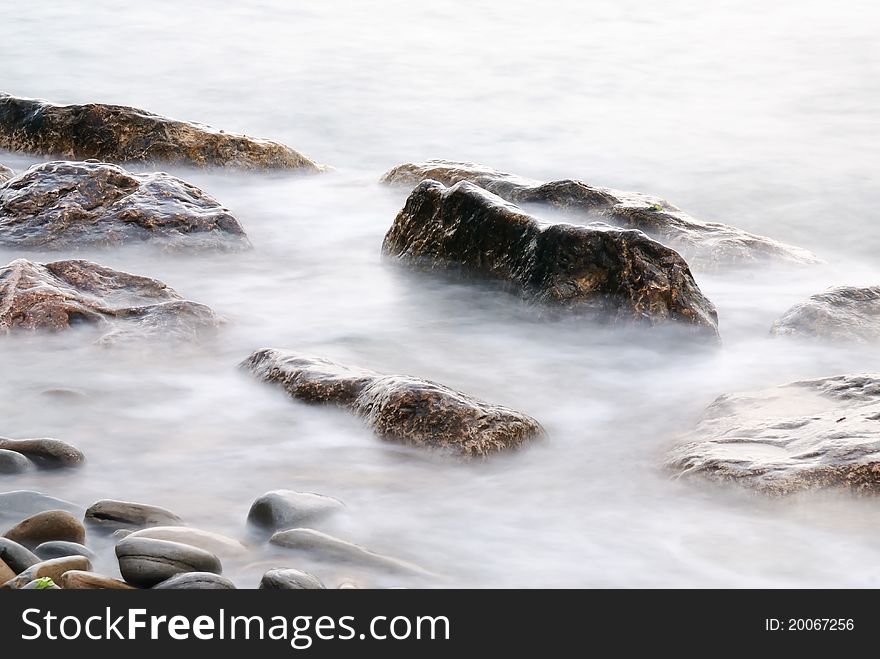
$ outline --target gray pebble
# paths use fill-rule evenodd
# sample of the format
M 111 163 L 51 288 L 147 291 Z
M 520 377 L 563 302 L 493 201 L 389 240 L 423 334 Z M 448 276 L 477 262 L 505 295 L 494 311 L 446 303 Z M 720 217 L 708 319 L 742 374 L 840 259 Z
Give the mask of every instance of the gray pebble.
M 15 451 L 4 449 L 0 449 L 0 474 L 8 474 L 21 473 L 30 469 L 33 465 L 30 460 L 22 454 Z
M 270 531 L 292 528 L 317 522 L 343 509 L 345 505 L 337 499 L 323 495 L 289 490 L 274 490 L 262 495 L 252 504 L 248 516 L 248 522 L 256 527 Z
M 219 574 L 223 571 L 220 561 L 214 554 L 192 546 L 177 542 L 148 538 L 125 538 L 117 544 L 115 549 L 121 573 L 126 581 L 136 586 L 151 587 L 180 573 L 193 572 L 210 572 Z
M 90 548 L 78 543 L 58 540 L 45 542 L 36 547 L 34 553 L 41 559 L 46 560 L 68 556 L 78 555 L 87 557 L 91 560 L 95 560 L 95 554 Z
M 188 572 L 176 575 L 154 586 L 153 589 L 193 589 L 198 590 L 209 589 L 236 589 L 235 585 L 232 581 L 225 577 L 208 572 Z
M 268 570 L 263 576 L 258 589 L 325 589 L 325 586 L 319 578 L 312 574 L 294 569 L 286 568 Z

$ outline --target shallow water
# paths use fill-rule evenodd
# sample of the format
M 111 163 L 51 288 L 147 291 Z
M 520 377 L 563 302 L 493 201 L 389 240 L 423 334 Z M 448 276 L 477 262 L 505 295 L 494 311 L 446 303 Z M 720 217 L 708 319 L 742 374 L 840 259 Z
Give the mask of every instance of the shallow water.
M 350 511 L 327 530 L 438 572 L 437 586 L 879 586 L 876 504 L 843 496 L 812 495 L 772 501 L 731 488 L 673 480 L 660 468 L 664 452 L 718 393 L 880 367 L 880 355 L 870 351 L 769 338 L 769 325 L 790 305 L 833 284 L 877 284 L 878 134 L 877 43 L 868 2 L 727 2 L 708 10 L 701 2 L 600 1 L 543 7 L 526 2 L 364 3 L 330 1 L 304 8 L 281 2 L 251 2 L 222 10 L 207 2 L 138 4 L 35 2 L 5 13 L 0 30 L 0 90 L 64 102 L 113 101 L 245 133 L 279 139 L 338 170 L 320 177 L 262 176 L 170 170 L 211 192 L 238 216 L 256 247 L 251 254 L 169 256 L 142 249 L 76 253 L 109 266 L 159 278 L 188 298 L 211 305 L 230 322 L 198 345 L 93 346 L 87 333 L 8 337 L 0 342 L 0 435 L 61 437 L 85 450 L 89 463 L 79 471 L 2 477 L 0 490 L 35 489 L 85 505 L 103 497 L 166 505 L 194 525 L 246 538 L 244 519 L 252 499 L 275 487 L 317 491 L 344 500 Z M 584 322 L 546 320 L 493 288 L 408 272 L 380 260 L 380 243 L 407 191 L 377 186 L 379 175 L 397 163 L 432 157 L 472 159 L 538 179 L 577 177 L 595 184 L 659 194 L 698 217 L 716 219 L 814 250 L 828 264 L 810 268 L 695 273 L 700 286 L 718 307 L 724 344 L 719 351 L 696 350 L 673 331 L 616 330 Z M 344 413 L 301 405 L 235 369 L 253 349 L 283 347 L 385 371 L 423 376 L 532 414 L 550 431 L 547 443 L 488 463 L 465 465 L 382 443 Z M 225 571 L 243 585 L 255 585 L 261 567 L 235 563 Z M 21 171 L 36 159 L 0 153 L 0 161 Z M 2 252 L 3 262 L 22 256 L 43 260 L 71 255 Z M 255 548 L 252 559 L 300 565 Z M 405 580 L 365 574 L 364 583 L 407 584 Z

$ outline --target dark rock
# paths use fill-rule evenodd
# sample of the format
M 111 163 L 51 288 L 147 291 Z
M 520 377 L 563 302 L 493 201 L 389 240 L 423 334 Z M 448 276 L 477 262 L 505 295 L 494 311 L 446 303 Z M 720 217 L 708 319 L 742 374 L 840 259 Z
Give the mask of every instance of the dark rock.
M 825 292 L 811 296 L 806 301 L 796 305 L 790 309 L 774 323 L 771 332 L 776 335 L 793 336 L 828 339 L 833 341 L 867 343 L 874 343 L 880 340 L 880 286 L 860 288 L 846 286 L 833 288 Z
M 617 226 L 642 230 L 680 252 L 691 263 L 706 268 L 713 268 L 720 264 L 746 264 L 770 260 L 806 264 L 818 263 L 819 259 L 806 250 L 716 222 L 706 222 L 695 219 L 661 198 L 634 192 L 627 192 L 592 186 L 577 180 L 560 180 L 546 183 L 502 172 L 474 163 L 440 160 L 431 160 L 421 163 L 407 163 L 394 168 L 381 177 L 383 182 L 413 185 L 429 179 L 451 186 L 461 181 L 469 181 L 515 204 L 544 204 L 564 212 L 602 220 Z
M 6 538 L 15 541 L 28 548 L 33 548 L 45 542 L 55 540 L 62 540 L 82 544 L 85 538 L 85 530 L 82 524 L 71 513 L 59 510 L 38 513 L 22 521 L 4 534 Z
M 186 544 L 149 538 L 134 538 L 128 537 L 116 544 L 116 552 L 122 576 L 128 583 L 142 587 L 151 587 L 181 573 L 192 572 L 210 572 L 218 574 L 222 572 L 220 561 L 214 554 Z
M 49 469 L 80 466 L 85 460 L 83 453 L 71 445 L 61 440 L 43 438 L 39 439 L 11 439 L 0 437 L 0 449 L 16 452 L 25 456 L 42 468 Z
M 17 574 L 38 563 L 42 560 L 24 546 L 14 541 L 4 537 L 0 537 L 0 559 Z
M 43 542 L 35 548 L 34 552 L 40 559 L 45 560 L 77 555 L 84 556 L 93 561 L 96 557 L 93 551 L 81 544 L 73 542 L 58 540 Z
M 76 514 L 82 514 L 83 509 L 74 503 L 46 495 L 38 492 L 26 490 L 17 490 L 0 493 L 0 518 L 11 518 L 18 519 L 47 510 L 64 510 Z
M 255 500 L 250 509 L 248 516 L 249 523 L 260 528 L 272 531 L 315 523 L 343 509 L 344 505 L 341 501 L 324 495 L 288 490 L 276 490 L 268 492 Z
M 155 526 L 128 533 L 125 537 L 139 538 L 143 537 L 178 542 L 200 548 L 210 552 L 220 557 L 229 556 L 239 556 L 247 552 L 247 547 L 239 541 L 220 534 L 191 527 L 179 526 Z
M 80 570 L 69 570 L 63 573 L 59 582 L 60 586 L 64 589 L 89 590 L 93 589 L 122 590 L 134 589 L 134 587 L 122 581 L 91 572 Z
M 703 418 L 684 443 L 671 451 L 667 465 L 680 475 L 700 475 L 714 480 L 733 481 L 765 493 L 784 494 L 802 490 L 824 488 L 842 488 L 861 493 L 880 494 L 880 375 L 845 375 L 828 378 L 798 382 L 762 391 L 721 396 L 707 410 Z
M 236 589 L 235 584 L 230 580 L 219 575 L 208 572 L 189 572 L 178 574 L 154 586 L 153 589 L 163 589 L 226 590 Z
M 8 474 L 21 473 L 29 469 L 34 466 L 25 456 L 20 453 L 0 448 L 0 474 Z
M 435 181 L 423 181 L 413 190 L 383 241 L 384 254 L 422 269 L 456 269 L 502 281 L 525 298 L 568 313 L 587 313 L 617 321 L 643 321 L 654 325 L 676 320 L 702 335 L 717 339 L 717 315 L 713 304 L 701 293 L 686 262 L 675 252 L 636 230 L 615 228 L 605 224 L 578 226 L 567 224 L 549 225 L 470 182 L 460 182 L 449 188 Z
M 84 556 L 69 556 L 60 558 L 43 561 L 29 567 L 13 579 L 2 585 L 2 589 L 20 589 L 34 580 L 48 577 L 57 583 L 61 580 L 62 575 L 69 570 L 80 570 L 87 571 L 91 570 L 91 562 Z
M 75 325 L 88 324 L 108 330 L 104 340 L 142 336 L 184 339 L 192 338 L 200 329 L 218 326 L 219 320 L 207 306 L 184 300 L 172 289 L 159 281 L 126 273 L 81 260 L 60 261 L 43 265 L 19 258 L 0 270 L 0 333 L 21 329 L 63 330 Z
M 0 148 L 34 154 L 117 162 L 166 162 L 184 166 L 207 167 L 222 166 L 248 170 L 276 169 L 315 172 L 325 169 L 293 149 L 277 142 L 224 132 L 205 125 L 174 120 L 131 107 L 104 104 L 56 105 L 42 100 L 21 98 L 0 94 Z
M 325 589 L 326 587 L 318 577 L 309 573 L 293 569 L 284 569 L 280 568 L 267 571 L 263 576 L 258 589 Z
M 518 448 L 527 441 L 543 436 L 543 428 L 534 419 L 508 408 L 487 403 L 430 381 L 406 376 L 388 376 L 361 369 L 350 368 L 325 360 L 265 348 L 253 354 L 241 365 L 262 380 L 278 384 L 292 397 L 309 403 L 332 403 L 350 410 L 364 421 L 381 438 L 411 445 L 453 451 L 467 457 L 485 456 L 499 451 Z
M 0 164 L 0 184 L 1 184 L 15 176 L 15 174 L 13 170 L 7 167 Z
M 85 513 L 85 522 L 90 525 L 102 528 L 110 531 L 118 529 L 138 529 L 157 526 L 175 526 L 184 523 L 177 515 L 167 509 L 147 504 L 113 500 L 99 500 L 87 509 Z
M 152 241 L 168 250 L 193 249 L 233 250 L 250 248 L 250 244 L 238 221 L 215 200 L 194 186 L 165 173 L 132 174 L 115 165 L 89 162 L 51 162 L 34 166 L 0 186 L 0 245 L 12 248 L 63 249 L 116 246 L 123 244 Z

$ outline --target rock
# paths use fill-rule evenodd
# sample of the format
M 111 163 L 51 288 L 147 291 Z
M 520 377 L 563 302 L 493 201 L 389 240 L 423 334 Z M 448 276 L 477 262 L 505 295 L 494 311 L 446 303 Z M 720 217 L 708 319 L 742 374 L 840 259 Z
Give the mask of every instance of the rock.
M 11 248 L 61 250 L 116 246 L 131 243 L 153 242 L 167 250 L 207 249 L 216 250 L 239 250 L 251 247 L 242 227 L 229 211 L 200 189 L 166 173 L 133 174 L 115 165 L 105 163 L 60 161 L 36 165 L 0 186 L 0 245 Z
M 42 494 L 38 492 L 26 490 L 17 490 L 0 493 L 0 517 L 19 519 L 29 515 L 47 510 L 64 510 L 77 514 L 82 514 L 82 508 L 71 502 Z
M 776 335 L 794 336 L 825 339 L 844 342 L 873 343 L 880 341 L 880 286 L 861 288 L 845 286 L 828 289 L 828 291 L 814 295 L 790 309 L 774 323 L 771 332 Z
M 30 589 L 44 590 L 49 589 L 60 589 L 60 587 L 52 581 L 47 581 L 43 578 L 39 579 L 36 579 L 28 583 L 19 589 L 25 590 Z
M 278 384 L 292 397 L 309 403 L 330 403 L 347 408 L 363 420 L 381 438 L 406 444 L 456 452 L 466 457 L 483 457 L 499 451 L 518 448 L 526 442 L 543 436 L 543 428 L 534 419 L 508 408 L 487 403 L 430 381 L 406 376 L 387 376 L 365 370 L 346 367 L 329 361 L 265 348 L 253 354 L 241 365 L 262 380 Z
M 4 561 L 0 558 L 0 584 L 4 583 L 8 581 L 16 576 L 16 572 Z
M 61 540 L 82 544 L 85 538 L 85 530 L 82 524 L 71 513 L 59 510 L 38 513 L 22 521 L 4 534 L 5 537 L 26 547 L 35 547 L 46 541 Z
M 344 505 L 341 501 L 324 495 L 288 490 L 275 490 L 266 493 L 254 501 L 248 513 L 248 522 L 257 527 L 271 531 L 285 529 L 315 523 L 343 509 Z
M 208 572 L 189 572 L 178 574 L 154 586 L 153 589 L 165 589 L 224 590 L 236 589 L 235 584 L 230 580 L 219 575 Z
M 116 552 L 122 577 L 129 583 L 141 587 L 151 587 L 180 573 L 193 572 L 209 572 L 220 574 L 222 570 L 220 561 L 214 554 L 192 546 L 181 543 L 150 538 L 136 538 L 128 537 L 116 544 Z
M 175 291 L 159 281 L 126 273 L 81 260 L 61 261 L 45 264 L 19 259 L 0 269 L 0 333 L 16 330 L 61 330 L 86 323 L 108 331 L 106 338 L 153 336 L 164 339 L 188 339 L 204 328 L 216 327 L 220 321 L 207 306 L 183 300 Z
M 699 335 L 717 340 L 717 314 L 713 304 L 702 294 L 682 256 L 637 230 L 616 228 L 600 222 L 585 226 L 566 224 L 550 225 L 466 180 L 448 188 L 435 181 L 423 181 L 414 189 L 383 240 L 384 254 L 418 268 L 463 271 L 501 281 L 515 292 L 549 309 L 625 322 L 640 321 L 654 326 L 676 320 Z
M 21 98 L 0 94 L 0 148 L 39 155 L 49 155 L 114 162 L 165 162 L 177 165 L 199 167 L 228 167 L 246 170 L 296 170 L 306 172 L 317 172 L 326 169 L 289 147 L 277 142 L 224 132 L 205 125 L 174 120 L 131 107 L 105 104 L 57 105 L 42 100 Z
M 16 452 L 25 456 L 40 467 L 49 469 L 80 466 L 85 460 L 83 453 L 73 446 L 63 441 L 54 439 L 11 439 L 0 437 L 0 449 Z
M 373 552 L 360 546 L 313 529 L 299 528 L 276 532 L 270 539 L 271 544 L 300 551 L 322 561 L 374 568 L 396 573 L 406 573 L 426 576 L 431 574 L 417 565 Z
M 115 540 L 120 540 L 130 535 L 135 531 L 128 529 L 116 529 L 110 536 Z
M 125 529 L 139 529 L 147 527 L 182 525 L 182 521 L 176 514 L 164 508 L 147 504 L 105 499 L 97 501 L 85 511 L 85 523 L 108 530 Z
M 178 542 L 196 547 L 210 552 L 220 557 L 229 556 L 240 556 L 248 551 L 244 544 L 239 541 L 220 534 L 191 527 L 177 526 L 157 526 L 136 531 L 127 536 L 133 538 L 151 538 Z
M 821 261 L 809 251 L 717 222 L 706 222 L 693 218 L 663 199 L 653 196 L 592 186 L 577 180 L 542 182 L 517 176 L 473 163 L 442 160 L 430 160 L 425 162 L 403 164 L 384 174 L 381 180 L 387 183 L 414 185 L 429 179 L 451 186 L 461 181 L 471 182 L 510 202 L 517 204 L 543 204 L 564 212 L 602 220 L 617 226 L 641 230 L 681 253 L 689 263 L 710 269 L 721 265 L 758 263 L 767 260 L 812 265 Z
M 4 183 L 15 176 L 15 174 L 13 170 L 7 167 L 0 164 L 0 184 Z
M 734 481 L 765 493 L 786 494 L 801 490 L 824 488 L 845 488 L 861 493 L 880 494 L 880 375 L 843 375 L 834 377 L 797 382 L 762 391 L 721 396 L 707 410 L 703 418 L 684 443 L 670 451 L 668 466 L 680 475 L 699 475 L 722 481 Z
M 0 558 L 16 575 L 36 564 L 42 560 L 34 554 L 29 549 L 14 541 L 4 537 L 0 537 Z
M 29 469 L 34 466 L 25 456 L 17 452 L 4 449 L 0 449 L 0 474 L 10 474 L 21 473 Z
M 45 560 L 77 555 L 84 556 L 92 560 L 96 558 L 95 553 L 87 547 L 81 544 L 73 542 L 57 540 L 42 543 L 35 548 L 34 552 L 40 559 Z
M 279 569 L 271 569 L 265 573 L 260 582 L 259 589 L 325 589 L 325 586 L 319 578 L 312 574 L 294 569 Z
M 84 556 L 69 556 L 40 562 L 31 566 L 19 574 L 13 579 L 2 585 L 2 589 L 20 589 L 34 580 L 48 577 L 57 583 L 61 580 L 62 575 L 69 570 L 80 570 L 87 571 L 91 570 L 91 562 Z
M 91 572 L 80 570 L 67 570 L 61 577 L 59 583 L 63 589 L 89 590 L 94 589 L 121 590 L 134 589 L 134 587 L 122 581 Z

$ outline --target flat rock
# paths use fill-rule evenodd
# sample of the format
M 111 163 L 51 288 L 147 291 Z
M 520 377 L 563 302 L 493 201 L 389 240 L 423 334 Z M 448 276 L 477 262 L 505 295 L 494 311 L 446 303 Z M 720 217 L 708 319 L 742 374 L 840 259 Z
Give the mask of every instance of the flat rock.
M 259 589 L 325 589 L 325 586 L 319 578 L 312 574 L 294 569 L 286 568 L 278 568 L 267 571 L 263 576 L 259 585 Z
M 248 522 L 257 527 L 271 531 L 296 527 L 321 521 L 344 508 L 344 504 L 337 499 L 318 494 L 288 490 L 275 490 L 266 493 L 254 501 L 248 513 Z
M 246 170 L 296 170 L 306 172 L 317 172 L 325 169 L 291 148 L 277 142 L 224 132 L 202 124 L 174 120 L 131 107 L 93 103 L 80 105 L 57 105 L 43 100 L 23 98 L 0 94 L 0 148 L 27 153 L 116 162 L 165 162 L 184 166 L 203 167 L 228 167 Z
M 654 196 L 593 186 L 578 180 L 567 179 L 549 182 L 542 182 L 499 171 L 474 163 L 443 160 L 429 160 L 424 162 L 402 164 L 385 173 L 381 180 L 387 183 L 414 185 L 429 178 L 450 186 L 462 181 L 471 182 L 515 204 L 543 204 L 564 212 L 601 220 L 617 226 L 641 230 L 681 253 L 690 263 L 708 269 L 731 264 L 743 265 L 768 261 L 777 261 L 809 265 L 821 261 L 807 250 L 789 245 L 724 224 L 698 220 L 685 213 L 665 200 Z
M 97 501 L 88 508 L 85 513 L 85 522 L 90 525 L 110 531 L 121 529 L 130 529 L 134 530 L 149 527 L 183 525 L 182 520 L 174 513 L 164 508 L 147 504 L 106 499 Z
M 175 575 L 166 580 L 155 585 L 152 589 L 164 589 L 223 590 L 231 590 L 236 589 L 235 584 L 227 578 L 210 572 L 187 572 Z
M 241 542 L 235 539 L 216 533 L 196 528 L 181 526 L 156 526 L 135 531 L 126 536 L 132 538 L 151 538 L 178 542 L 200 548 L 210 552 L 220 557 L 229 556 L 240 556 L 248 551 L 247 547 Z
M 428 180 L 416 185 L 383 241 L 385 255 L 422 270 L 456 271 L 500 281 L 512 291 L 542 306 L 569 314 L 585 314 L 614 322 L 639 322 L 656 325 L 674 321 L 702 336 L 718 340 L 717 315 L 714 305 L 700 291 L 685 260 L 678 253 L 637 230 L 620 228 L 600 223 L 587 225 L 549 224 L 472 183 L 463 181 L 448 188 L 436 181 Z
M 543 436 L 543 429 L 537 421 L 511 409 L 482 401 L 439 384 L 413 377 L 383 375 L 365 370 L 347 367 L 326 360 L 265 348 L 253 354 L 241 365 L 262 380 L 278 384 L 293 398 L 311 403 L 330 403 L 346 408 L 363 420 L 382 439 L 406 444 L 454 452 L 466 457 L 483 457 L 500 451 L 518 448 L 525 443 Z
M 80 466 L 85 460 L 83 453 L 69 443 L 60 440 L 44 438 L 38 439 L 11 439 L 0 437 L 0 449 L 16 452 L 25 456 L 39 467 L 49 469 Z
M 834 341 L 862 343 L 875 343 L 880 341 L 880 286 L 865 287 L 863 288 L 844 286 L 832 288 L 825 292 L 814 295 L 790 309 L 774 323 L 771 333 L 777 335 L 818 338 Z
M 82 544 L 85 538 L 85 529 L 78 519 L 68 512 L 59 510 L 38 513 L 24 520 L 5 532 L 4 537 L 29 548 L 35 547 L 44 542 L 55 540 L 62 540 Z
M 220 321 L 208 307 L 185 300 L 172 289 L 160 281 L 115 270 L 82 260 L 61 261 L 45 264 L 19 259 L 0 269 L 0 333 L 22 330 L 63 330 L 80 325 L 93 325 L 106 332 L 104 339 L 111 340 L 126 337 L 155 337 L 164 339 L 190 339 L 203 329 L 216 327 Z
M 0 449 L 0 474 L 13 474 L 25 472 L 34 466 L 25 456 L 20 453 L 13 451 L 4 449 Z
M 698 475 L 721 481 L 733 481 L 765 493 L 784 494 L 802 490 L 825 488 L 842 488 L 861 493 L 880 494 L 880 375 L 843 375 L 834 377 L 797 382 L 766 390 L 721 396 L 710 406 L 694 431 L 687 436 L 684 443 L 671 451 L 667 465 L 679 475 Z
M 115 550 L 119 562 L 120 572 L 127 583 L 142 587 L 151 587 L 181 573 L 192 572 L 208 572 L 220 574 L 222 570 L 220 561 L 214 554 L 192 546 L 181 543 L 150 538 L 136 538 L 128 537 L 118 543 Z
M 20 589 L 32 581 L 47 577 L 58 583 L 61 579 L 62 575 L 69 570 L 80 570 L 87 571 L 91 570 L 91 564 L 88 558 L 81 556 L 70 556 L 40 562 L 31 566 L 19 574 L 13 579 L 2 585 L 2 589 Z
M 87 590 L 95 589 L 118 590 L 125 590 L 134 589 L 134 587 L 120 580 L 114 579 L 92 572 L 80 570 L 67 570 L 61 577 L 59 583 L 63 589 Z
M 33 551 L 40 559 L 45 560 L 77 555 L 84 556 L 92 560 L 96 558 L 95 553 L 87 547 L 81 544 L 74 542 L 59 540 L 54 540 L 41 543 Z
M 1 164 L 0 165 L 0 184 L 4 183 L 15 176 L 15 174 L 13 170 Z
M 116 246 L 132 243 L 152 242 L 164 249 L 172 251 L 194 249 L 227 250 L 250 249 L 250 243 L 236 218 L 218 202 L 198 188 L 178 178 L 162 172 L 135 174 L 108 163 L 59 161 L 36 165 L 0 186 L 0 246 L 19 249 L 62 250 Z
M 11 518 L 20 519 L 35 513 L 53 509 L 64 510 L 77 514 L 82 514 L 82 508 L 74 503 L 46 495 L 39 492 L 27 490 L 17 490 L 0 493 L 0 518 Z
M 24 546 L 10 539 L 0 536 L 0 559 L 17 575 L 32 566 L 41 562 L 41 559 Z

